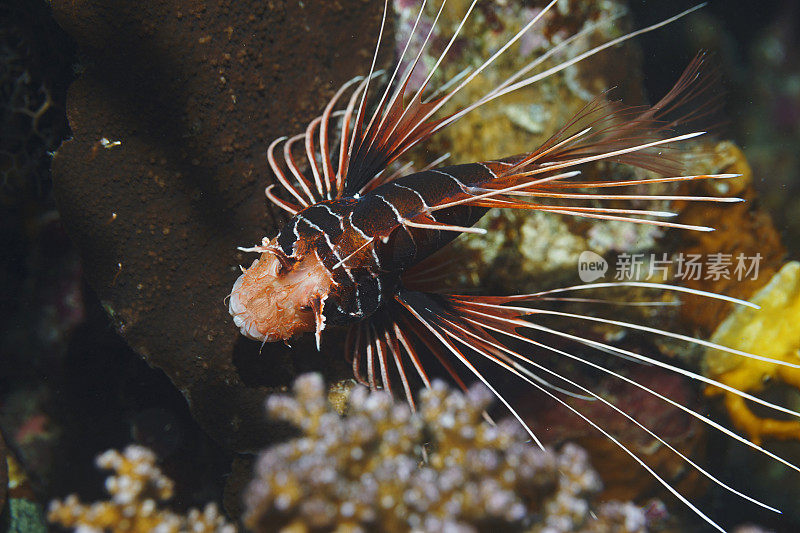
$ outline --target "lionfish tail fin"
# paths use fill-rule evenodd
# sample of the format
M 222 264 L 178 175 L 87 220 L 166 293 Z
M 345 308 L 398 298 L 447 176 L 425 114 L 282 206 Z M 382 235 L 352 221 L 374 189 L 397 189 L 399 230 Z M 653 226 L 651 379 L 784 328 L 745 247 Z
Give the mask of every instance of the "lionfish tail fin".
M 595 219 L 616 220 L 701 231 L 712 231 L 710 227 L 681 224 L 664 220 L 676 216 L 674 212 L 657 209 L 627 208 L 624 204 L 608 207 L 602 204 L 608 202 L 649 200 L 664 202 L 676 200 L 726 203 L 743 201 L 739 198 L 719 196 L 694 196 L 686 194 L 648 194 L 643 188 L 659 184 L 734 177 L 738 174 L 686 174 L 682 173 L 684 155 L 678 149 L 687 141 L 703 135 L 705 131 L 678 132 L 713 113 L 718 105 L 718 97 L 710 90 L 717 82 L 718 72 L 707 68 L 706 53 L 701 53 L 692 62 L 669 93 L 653 106 L 625 106 L 618 102 L 608 101 L 603 94 L 587 104 L 555 134 L 533 152 L 499 160 L 481 162 L 492 176 L 467 194 L 436 206 L 435 211 L 459 205 L 537 210 Z M 588 180 L 580 178 L 584 165 L 601 161 L 627 164 L 653 172 L 655 176 L 632 179 Z
M 569 121 L 534 152 L 515 158 L 514 164 L 504 170 L 503 176 L 508 177 L 544 166 L 562 163 L 580 164 L 588 158 L 592 161 L 602 160 L 628 164 L 664 175 L 682 173 L 683 165 L 677 154 L 670 154 L 684 138 L 678 133 L 703 134 L 708 130 L 691 132 L 685 130 L 690 127 L 695 127 L 717 111 L 721 104 L 722 94 L 716 91 L 720 76 L 718 70 L 709 64 L 707 52 L 700 52 L 694 58 L 668 93 L 653 106 L 626 106 L 621 103 L 606 100 L 610 90 L 589 102 Z

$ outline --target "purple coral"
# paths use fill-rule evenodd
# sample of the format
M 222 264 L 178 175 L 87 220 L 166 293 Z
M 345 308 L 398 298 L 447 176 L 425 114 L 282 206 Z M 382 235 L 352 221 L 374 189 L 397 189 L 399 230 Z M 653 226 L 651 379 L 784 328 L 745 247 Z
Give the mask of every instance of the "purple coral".
M 600 489 L 600 480 L 590 466 L 584 450 L 568 444 L 558 453 L 539 450 L 528 442 L 520 426 L 509 419 L 492 426 L 481 419 L 491 402 L 491 394 L 482 386 L 474 386 L 465 393 L 452 390 L 439 380 L 420 394 L 419 412 L 415 413 L 383 391 L 371 393 L 359 385 L 351 391 L 346 415 L 341 416 L 327 403 L 326 388 L 320 375 L 310 374 L 296 379 L 293 396 L 275 395 L 266 403 L 271 416 L 293 423 L 303 431 L 302 436 L 263 451 L 255 467 L 255 477 L 245 494 L 247 526 L 258 531 L 487 531 L 645 531 L 645 512 L 631 504 L 606 504 L 593 509 L 587 495 Z

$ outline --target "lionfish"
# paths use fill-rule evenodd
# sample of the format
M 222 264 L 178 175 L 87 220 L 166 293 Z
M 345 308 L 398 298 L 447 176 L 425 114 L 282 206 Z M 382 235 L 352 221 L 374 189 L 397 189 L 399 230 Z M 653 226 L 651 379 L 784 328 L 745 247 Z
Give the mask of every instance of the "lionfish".
M 390 3 L 385 0 L 381 25 L 369 73 L 344 83 L 303 133 L 274 140 L 267 149 L 267 160 L 285 195 L 276 194 L 274 183 L 266 188 L 267 199 L 291 216 L 275 237 L 242 251 L 262 254 L 237 279 L 230 294 L 229 311 L 244 336 L 267 343 L 314 331 L 318 350 L 323 332 L 330 326 L 349 327 L 345 349 L 357 380 L 372 389 L 391 389 L 397 379 L 412 410 L 415 406 L 409 379 L 413 371 L 427 387 L 431 382 L 421 354 L 431 354 L 461 387 L 466 387 L 455 366 L 462 366 L 491 390 L 541 448 L 543 444 L 507 399 L 476 365 L 476 358 L 494 363 L 576 414 L 619 447 L 696 514 L 719 531 L 725 530 L 674 488 L 623 443 L 558 395 L 566 391 L 547 380 L 569 384 L 580 397 L 601 402 L 633 423 L 719 486 L 768 510 L 780 511 L 724 483 L 602 396 L 512 347 L 512 343 L 527 343 L 636 386 L 729 436 L 800 472 L 797 467 L 703 415 L 607 367 L 527 335 L 525 330 L 549 334 L 629 360 L 660 367 L 720 388 L 767 407 L 798 417 L 798 413 L 694 372 L 620 347 L 537 324 L 531 317 L 551 315 L 630 328 L 781 365 L 795 365 L 721 346 L 701 339 L 633 323 L 538 308 L 535 304 L 558 299 L 560 294 L 622 286 L 678 291 L 755 307 L 746 301 L 680 286 L 643 282 L 591 283 L 535 293 L 506 296 L 481 296 L 429 290 L 449 263 L 433 255 L 462 233 L 487 233 L 474 226 L 490 208 L 537 210 L 557 214 L 711 232 L 712 228 L 663 221 L 675 213 L 634 208 L 596 207 L 598 201 L 680 200 L 698 202 L 732 202 L 739 198 L 642 194 L 617 192 L 654 184 L 730 178 L 736 174 L 683 175 L 662 151 L 704 134 L 703 130 L 675 135 L 675 128 L 688 124 L 708 110 L 702 103 L 713 80 L 702 52 L 691 62 L 672 89 L 652 107 L 626 107 L 598 96 L 536 150 L 500 159 L 442 167 L 440 159 L 415 174 L 389 170 L 409 150 L 470 112 L 502 96 L 546 78 L 617 44 L 664 26 L 704 6 L 700 5 L 653 25 L 619 36 L 538 72 L 537 67 L 598 27 L 588 26 L 555 45 L 480 98 L 443 117 L 434 118 L 445 105 L 551 11 L 558 0 L 552 0 L 481 65 L 431 91 L 428 86 L 476 5 L 474 0 L 417 91 L 409 90 L 410 75 L 426 68 L 420 60 L 445 5 L 444 0 L 426 34 L 420 22 L 427 0 L 423 1 L 409 37 L 379 97 L 371 98 L 370 87 L 381 73 L 376 65 Z M 614 161 L 657 172 L 659 178 L 581 181 L 581 166 L 598 161 Z M 416 56 L 409 51 L 412 38 L 425 34 Z M 577 205 L 553 205 L 540 199 L 556 199 Z M 295 153 L 303 152 L 304 166 L 297 164 Z M 282 142 L 283 165 L 275 153 Z

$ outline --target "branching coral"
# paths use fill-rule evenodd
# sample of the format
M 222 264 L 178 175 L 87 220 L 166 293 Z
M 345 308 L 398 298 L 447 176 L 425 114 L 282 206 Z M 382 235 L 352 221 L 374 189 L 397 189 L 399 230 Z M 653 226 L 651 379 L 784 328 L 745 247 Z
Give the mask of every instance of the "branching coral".
M 116 533 L 141 532 L 177 533 L 181 532 L 204 533 L 234 533 L 236 528 L 226 522 L 213 503 L 208 504 L 202 512 L 192 508 L 185 517 L 167 510 L 159 509 L 157 504 L 173 497 L 173 482 L 162 473 L 155 463 L 155 456 L 149 449 L 131 444 L 121 453 L 111 449 L 97 457 L 97 465 L 102 468 L 112 470 L 116 473 L 106 479 L 106 488 L 111 495 L 111 500 L 87 505 L 81 504 L 74 494 L 61 501 L 52 501 L 49 513 L 50 521 L 82 532 L 109 531 Z
M 413 414 L 405 404 L 394 403 L 389 393 L 370 393 L 360 385 L 351 392 L 347 414 L 340 417 L 328 403 L 322 377 L 312 374 L 299 377 L 294 386 L 294 396 L 277 395 L 268 399 L 269 414 L 300 427 L 304 436 L 264 450 L 257 463 L 255 477 L 245 494 L 247 525 L 257 531 L 498 531 L 644 531 L 644 512 L 631 504 L 610 503 L 593 509 L 586 496 L 601 486 L 582 449 L 567 444 L 560 453 L 543 452 L 528 442 L 520 426 L 509 419 L 492 426 L 481 419 L 492 398 L 485 388 L 475 386 L 465 394 L 448 389 L 443 382 L 434 382 L 432 389 L 422 391 L 418 413 Z

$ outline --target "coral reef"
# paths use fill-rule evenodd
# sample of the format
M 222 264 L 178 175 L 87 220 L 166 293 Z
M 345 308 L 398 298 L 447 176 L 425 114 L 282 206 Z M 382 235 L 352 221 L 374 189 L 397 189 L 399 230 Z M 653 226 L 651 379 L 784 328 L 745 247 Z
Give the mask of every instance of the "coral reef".
M 151 1 L 131 3 L 51 1 L 56 20 L 76 40 L 85 68 L 68 92 L 67 110 L 73 137 L 59 148 L 53 161 L 54 194 L 67 231 L 80 253 L 88 282 L 99 296 L 119 332 L 148 363 L 163 370 L 185 396 L 197 421 L 220 443 L 237 450 L 259 448 L 270 431 L 264 425 L 261 404 L 269 389 L 289 382 L 294 369 L 283 346 L 269 346 L 260 355 L 258 344 L 242 342 L 222 302 L 246 257 L 235 250 L 272 232 L 277 220 L 266 206 L 263 190 L 268 181 L 264 151 L 270 139 L 300 131 L 342 83 L 364 69 L 371 54 L 382 5 L 354 0 L 314 3 L 248 1 L 216 4 Z M 324 369 L 341 357 L 308 358 Z M 265 359 L 278 362 L 258 372 Z
M 0 531 L 17 531 L 29 533 L 43 533 L 47 530 L 44 510 L 37 500 L 28 474 L 12 452 L 6 444 L 0 431 Z
M 8 495 L 9 481 L 8 461 L 7 457 L 9 453 L 6 447 L 6 445 L 1 432 L 0 435 L 0 515 L 3 512 Z
M 728 254 L 733 261 L 737 256 L 758 258 L 757 271 L 745 276 L 727 274 L 716 278 L 705 275 L 681 280 L 681 284 L 693 288 L 746 299 L 762 286 L 784 264 L 785 248 L 769 214 L 758 206 L 752 170 L 743 152 L 733 143 L 725 141 L 712 145 L 699 145 L 695 155 L 689 154 L 693 161 L 692 171 L 698 173 L 734 173 L 742 176 L 732 179 L 693 183 L 691 191 L 695 194 L 745 198 L 745 202 L 734 204 L 705 205 L 693 204 L 680 207 L 680 222 L 712 226 L 716 230 L 708 233 L 683 233 L 672 254 L 697 255 L 706 258 L 715 253 Z M 682 297 L 681 318 L 705 334 L 711 334 L 734 307 L 730 304 L 687 295 Z
M 732 533 L 775 533 L 758 525 L 749 524 L 745 524 L 747 525 L 742 525 L 736 528 Z
M 63 113 L 63 94 L 65 90 L 65 70 L 71 67 L 65 58 L 71 54 L 71 47 L 63 45 L 62 30 L 55 25 L 44 2 L 4 3 L 0 7 L 3 22 L 0 26 L 0 112 L 0 206 L 14 206 L 32 198 L 45 199 L 51 187 L 50 170 L 51 154 L 68 134 L 67 120 Z
M 81 504 L 76 496 L 72 495 L 61 501 L 51 502 L 48 519 L 64 527 L 74 528 L 78 531 L 109 531 L 115 533 L 142 533 L 156 531 L 167 533 L 235 533 L 236 528 L 225 520 L 213 503 L 208 504 L 203 511 L 192 509 L 184 516 L 159 508 L 159 504 L 171 498 L 173 491 L 173 483 L 156 465 L 155 455 L 145 447 L 130 445 L 121 453 L 112 449 L 97 457 L 97 465 L 102 468 L 113 470 L 114 474 L 106 479 L 106 489 L 112 495 L 110 500 L 89 505 Z
M 16 368 L 33 367 L 42 369 L 63 357 L 70 335 L 85 318 L 82 269 L 77 253 L 70 244 L 55 210 L 44 206 L 28 206 L 23 217 L 17 218 L 12 215 L 21 213 L 0 212 L 0 227 L 5 228 L 0 240 L 0 249 L 20 255 L 4 255 L 0 260 L 0 290 L 7 300 L 7 305 L 0 309 L 0 320 L 7 325 L 0 334 L 0 350 L 6 354 L 5 361 L 18 363 Z
M 152 364 L 163 369 L 190 401 L 203 426 L 228 446 L 244 449 L 280 435 L 277 430 L 264 431 L 261 384 L 284 385 L 293 373 L 320 367 L 341 359 L 336 338 L 325 356 L 307 353 L 301 340 L 292 358 L 283 346 L 268 346 L 260 358 L 254 345 L 238 341 L 220 301 L 234 276 L 235 245 L 250 243 L 273 227 L 272 215 L 264 210 L 262 187 L 269 181 L 263 161 L 264 139 L 298 130 L 342 81 L 367 66 L 379 14 L 379 3 L 335 2 L 314 5 L 283 1 L 223 3 L 140 2 L 130 10 L 110 3 L 39 0 L 0 5 L 2 53 L 3 128 L 0 134 L 0 204 L 21 206 L 0 212 L 3 310 L 1 339 L 0 422 L 19 461 L 0 445 L 0 479 L 9 465 L 12 479 L 0 530 L 12 521 L 19 531 L 35 531 L 36 504 L 29 478 L 44 501 L 91 484 L 82 467 L 96 452 L 132 438 L 192 465 L 228 464 L 219 448 L 179 446 L 163 434 L 150 408 L 179 412 L 179 424 L 168 418 L 164 425 L 183 428 L 182 442 L 205 439 L 160 371 L 136 359 L 108 328 L 91 291 L 84 292 L 75 252 L 61 248 L 66 241 L 48 198 L 50 153 L 68 132 L 59 90 L 38 67 L 59 66 L 64 86 L 82 69 L 85 77 L 72 87 L 70 114 L 77 138 L 58 153 L 59 200 L 68 219 L 69 234 L 81 247 L 90 279 L 124 337 Z M 756 10 L 741 1 L 712 3 L 700 13 L 727 11 L 741 23 L 735 44 L 751 43 L 755 19 L 772 18 L 783 28 L 770 28 L 757 39 L 749 71 L 742 73 L 754 90 L 732 116 L 754 134 L 743 137 L 765 200 L 778 210 L 779 229 L 797 237 L 796 195 L 797 139 L 797 53 L 786 30 L 797 18 L 768 8 Z M 609 224 L 576 225 L 553 216 L 500 219 L 492 212 L 484 222 L 499 230 L 468 245 L 486 260 L 468 275 L 472 284 L 521 279 L 539 285 L 573 271 L 577 251 L 640 251 L 665 244 L 657 230 Z M 533 144 L 588 93 L 618 83 L 637 100 L 639 59 L 610 51 L 595 73 L 577 68 L 524 100 L 496 101 L 498 112 L 464 124 L 453 143 L 443 138 L 437 150 L 451 150 L 456 159 Z M 704 282 L 698 286 L 748 298 L 785 263 L 781 243 L 760 201 L 735 206 L 683 208 L 684 218 L 723 228 L 701 243 L 682 232 L 676 250 L 771 252 L 758 283 Z M 475 43 L 486 53 L 542 3 L 478 2 L 476 31 L 455 46 L 471 62 Z M 797 524 L 795 478 L 778 478 L 773 464 L 753 465 L 749 454 L 725 459 L 727 472 L 740 472 L 744 487 L 753 487 L 755 474 L 767 481 L 748 493 L 783 497 L 781 520 Z M 623 7 L 624 1 L 567 0 L 558 3 L 574 13 L 547 20 L 548 33 L 532 32 L 509 58 L 524 58 L 559 38 L 554 31 L 562 20 L 573 26 Z M 69 42 L 51 39 L 58 31 L 47 14 L 30 18 L 32 33 L 11 32 L 7 9 L 38 4 L 52 7 L 81 44 L 80 64 L 71 55 Z M 168 464 L 164 466 L 180 487 L 193 486 L 196 494 L 176 494 L 176 500 L 202 506 L 226 466 L 198 469 L 189 484 Z M 728 310 L 682 297 L 689 326 L 712 332 Z M 608 490 L 630 482 L 623 476 L 642 471 L 595 457 L 612 452 L 598 446 L 591 457 Z M 765 394 L 794 394 L 792 384 L 758 384 L 759 374 L 779 383 L 774 372 L 744 367 L 746 382 Z M 743 172 L 744 156 L 721 146 L 708 168 Z M 645 23 L 675 14 L 672 2 L 631 2 L 630 7 L 648 13 Z M 727 181 L 730 193 L 758 201 L 749 169 L 743 178 Z M 657 34 L 673 41 L 660 49 L 677 58 L 675 43 L 696 50 L 677 25 Z M 660 434 L 677 426 L 666 411 L 651 411 L 645 404 L 643 417 L 656 420 Z M 648 63 L 671 81 L 681 64 L 673 67 L 647 52 Z M 743 520 L 764 522 L 738 503 L 725 508 Z M 449 20 L 464 7 L 462 0 L 450 0 Z M 797 443 L 768 443 L 779 453 Z M 337 410 L 344 410 L 346 393 L 336 394 Z M 525 272 L 512 260 L 523 251 Z M 395 0 L 413 11 L 418 1 Z M 633 408 L 637 398 L 616 393 Z M 90 321 L 71 335 L 86 312 Z M 800 238 L 784 242 L 796 252 Z M 692 33 L 707 36 L 710 24 Z
M 774 215 L 776 224 L 783 229 L 786 244 L 796 253 L 800 250 L 800 216 L 800 192 L 797 177 L 800 173 L 800 155 L 796 149 L 800 141 L 800 55 L 797 50 L 800 43 L 800 5 L 796 2 L 784 2 L 781 7 L 766 15 L 771 19 L 768 25 L 753 35 L 749 48 L 747 61 L 736 62 L 732 67 L 741 69 L 743 64 L 751 68 L 748 72 L 736 72 L 739 83 L 738 92 L 742 113 L 736 125 L 750 161 L 760 179 L 758 185 L 763 204 Z
M 24 465 L 32 477 L 42 484 L 51 481 L 53 467 L 57 464 L 58 448 L 60 443 L 61 431 L 52 419 L 52 414 L 48 408 L 50 403 L 49 392 L 43 385 L 33 389 L 21 385 L 16 390 L 0 396 L 0 426 L 6 433 L 20 463 Z
M 62 362 L 72 332 L 84 321 L 83 283 L 80 263 L 63 230 L 52 200 L 50 170 L 53 152 L 69 134 L 64 108 L 66 87 L 72 76 L 73 46 L 51 16 L 46 2 L 4 2 L 0 4 L 0 164 L 0 292 L 3 298 L 0 307 L 0 425 L 19 461 L 33 478 L 40 482 L 47 480 L 57 439 L 43 407 L 47 386 L 42 384 L 42 377 Z
M 662 486 L 626 454 L 620 452 L 617 446 L 566 409 L 551 402 L 541 402 L 534 408 L 525 413 L 525 419 L 541 436 L 545 444 L 554 446 L 566 442 L 573 442 L 588 451 L 593 466 L 601 477 L 604 485 L 599 497 L 605 499 L 638 500 L 655 495 L 669 498 Z M 696 419 L 637 387 L 607 376 L 597 378 L 592 389 L 646 426 L 685 455 L 699 462 L 704 457 L 707 440 L 706 427 Z M 709 487 L 703 478 L 679 456 L 600 402 L 589 402 L 575 398 L 565 398 L 566 402 L 621 440 L 668 482 L 689 498 L 700 498 Z M 671 372 L 656 368 L 634 367 L 620 370 L 627 377 L 690 408 L 698 408 L 697 393 L 688 381 Z
M 643 510 L 628 503 L 609 503 L 594 507 L 588 497 L 600 488 L 600 480 L 590 466 L 585 451 L 573 445 L 565 445 L 559 453 L 541 451 L 527 440 L 520 424 L 509 419 L 492 426 L 481 419 L 492 398 L 486 388 L 475 385 L 465 393 L 451 391 L 441 380 L 420 394 L 419 412 L 413 414 L 406 404 L 395 403 L 387 392 L 369 393 L 365 387 L 355 386 L 349 397 L 347 413 L 341 417 L 328 402 L 323 378 L 315 373 L 296 379 L 293 396 L 273 395 L 267 402 L 269 414 L 299 427 L 303 436 L 264 450 L 257 461 L 254 478 L 245 494 L 247 525 L 256 531 L 459 531 L 645 531 L 646 523 Z
M 413 156 L 417 162 L 433 159 L 431 154 L 451 153 L 448 163 L 457 164 L 527 152 L 539 145 L 567 121 L 591 99 L 611 87 L 617 87 L 611 97 L 633 105 L 642 102 L 641 79 L 637 76 L 639 59 L 635 47 L 626 46 L 611 53 L 604 53 L 502 98 L 466 116 L 439 133 Z M 610 251 L 638 251 L 651 248 L 662 233 L 654 226 L 622 224 L 611 221 L 578 221 L 549 214 L 492 210 L 482 219 L 479 226 L 490 230 L 489 234 L 475 238 L 465 235 L 456 240 L 454 252 L 463 255 L 460 283 L 486 288 L 522 292 L 560 283 L 575 277 L 578 257 L 583 250 L 592 250 L 602 255 Z M 600 42 L 617 36 L 629 23 L 626 4 L 620 1 L 598 2 L 562 2 L 522 37 L 514 52 L 502 56 L 479 76 L 470 82 L 455 99 L 460 105 L 476 100 L 536 57 L 577 31 L 597 26 L 596 30 L 545 62 L 533 72 L 542 71 Z M 433 78 L 442 82 L 457 76 L 463 69 L 479 65 L 519 30 L 523 22 L 532 19 L 546 3 L 480 3 L 454 46 L 455 50 Z M 445 9 L 433 37 L 434 42 L 421 61 L 433 64 L 470 2 L 454 2 Z M 395 5 L 399 15 L 397 42 L 403 45 L 417 14 L 417 3 L 397 0 Z M 429 25 L 436 13 L 435 6 L 428 6 L 424 20 Z
M 761 308 L 739 307 L 722 323 L 711 338 L 712 342 L 747 352 L 800 365 L 800 332 L 797 327 L 800 317 L 800 263 L 794 261 L 788 263 L 760 290 L 749 300 Z M 705 355 L 705 373 L 727 385 L 746 392 L 756 393 L 762 391 L 767 384 L 771 387 L 781 383 L 800 390 L 800 369 L 784 366 L 711 349 Z M 764 437 L 800 440 L 800 421 L 763 418 L 752 412 L 744 398 L 710 385 L 706 392 L 710 395 L 724 395 L 725 405 L 734 424 L 740 429 L 746 432 L 753 442 L 760 443 Z

